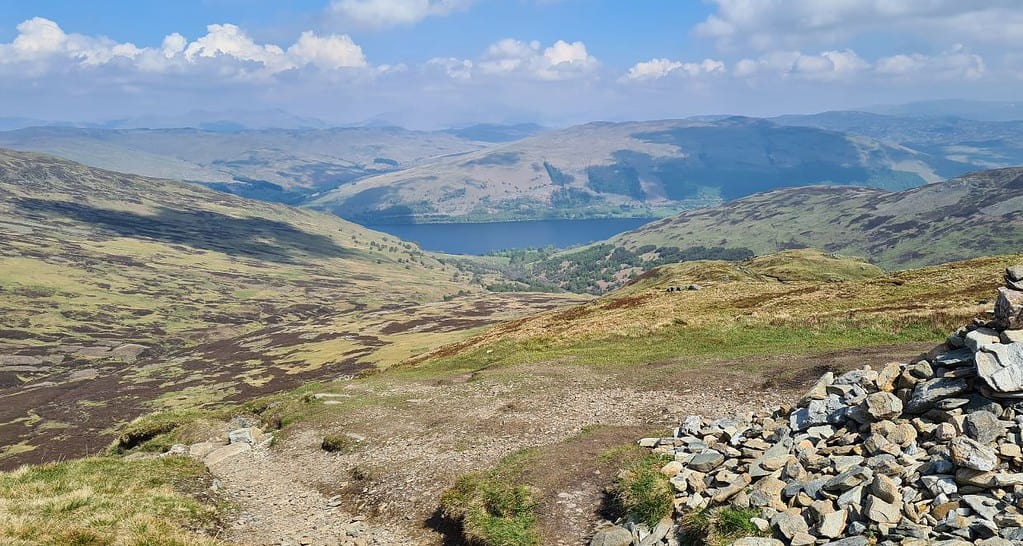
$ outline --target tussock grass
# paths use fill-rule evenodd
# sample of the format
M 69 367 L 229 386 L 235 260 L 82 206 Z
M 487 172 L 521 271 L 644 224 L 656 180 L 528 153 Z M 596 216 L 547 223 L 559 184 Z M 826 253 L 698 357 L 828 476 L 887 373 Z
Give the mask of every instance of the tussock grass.
M 45 545 L 114 546 L 214 546 L 225 544 L 201 532 L 214 530 L 218 521 L 218 507 L 210 501 L 199 500 L 195 495 L 206 490 L 208 476 L 202 464 L 187 458 L 171 457 L 129 461 L 121 459 L 100 457 L 28 467 L 0 475 L 0 543 L 11 546 Z
M 611 504 L 615 512 L 634 521 L 647 524 L 651 529 L 662 519 L 671 515 L 673 511 L 674 490 L 666 476 L 660 470 L 668 460 L 664 457 L 655 455 L 647 455 L 620 474 L 610 489 Z
M 463 539 L 470 544 L 482 546 L 533 546 L 541 543 L 541 538 L 537 530 L 537 499 L 538 491 L 518 480 L 526 466 L 534 463 L 539 451 L 534 449 L 525 449 L 506 456 L 492 471 L 472 473 L 461 476 L 454 485 L 443 493 L 440 500 L 440 512 L 448 520 L 460 526 Z
M 767 535 L 759 530 L 750 520 L 760 515 L 756 509 L 742 509 L 731 507 L 723 507 L 714 509 L 706 509 L 685 514 L 681 520 L 682 544 L 689 546 L 725 546 L 740 538 L 747 537 L 763 537 Z

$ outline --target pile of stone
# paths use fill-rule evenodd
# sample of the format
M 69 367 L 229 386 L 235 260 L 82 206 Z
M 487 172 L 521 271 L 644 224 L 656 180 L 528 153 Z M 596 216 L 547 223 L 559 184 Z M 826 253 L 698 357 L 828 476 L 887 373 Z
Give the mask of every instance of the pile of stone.
M 910 546 L 929 544 L 1023 544 L 1023 290 L 1023 266 L 1006 271 L 1006 287 L 1000 289 L 992 320 L 980 321 L 951 335 L 946 344 L 912 363 L 891 363 L 876 370 L 867 367 L 839 375 L 824 374 L 795 407 L 708 422 L 696 415 L 685 419 L 670 438 L 644 438 L 640 444 L 674 459 L 663 468 L 676 492 L 676 517 L 709 508 L 728 507 L 750 509 L 760 515 L 751 521 L 772 539 L 745 539 L 738 544 L 857 545 L 871 543 Z M 673 532 L 664 533 L 664 539 L 649 541 L 648 531 L 631 526 L 635 544 L 674 543 Z

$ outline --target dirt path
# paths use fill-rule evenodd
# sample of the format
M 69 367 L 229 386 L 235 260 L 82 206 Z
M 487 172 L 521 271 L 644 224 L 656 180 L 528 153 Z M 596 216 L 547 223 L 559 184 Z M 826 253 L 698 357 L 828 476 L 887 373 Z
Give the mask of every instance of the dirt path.
M 602 454 L 609 449 L 634 443 L 639 436 L 669 429 L 688 413 L 722 416 L 790 402 L 826 366 L 849 368 L 913 357 L 930 347 L 916 345 L 843 351 L 815 357 L 782 356 L 700 364 L 662 363 L 624 368 L 599 369 L 562 363 L 508 367 L 467 375 L 422 379 L 383 376 L 342 384 L 330 391 L 356 404 L 338 405 L 336 411 L 315 399 L 317 416 L 291 427 L 271 451 L 247 454 L 214 471 L 223 481 L 229 498 L 242 508 L 230 525 L 233 539 L 245 544 L 299 544 L 303 536 L 313 544 L 342 544 L 354 516 L 366 517 L 359 544 L 442 544 L 446 538 L 433 525 L 440 495 L 460 474 L 492 468 L 506 455 L 524 448 L 540 448 L 528 479 L 542 490 L 540 517 L 545 544 L 583 545 L 599 517 L 602 490 L 617 469 L 601 467 Z M 326 434 L 346 434 L 363 441 L 350 453 L 325 453 L 319 445 Z

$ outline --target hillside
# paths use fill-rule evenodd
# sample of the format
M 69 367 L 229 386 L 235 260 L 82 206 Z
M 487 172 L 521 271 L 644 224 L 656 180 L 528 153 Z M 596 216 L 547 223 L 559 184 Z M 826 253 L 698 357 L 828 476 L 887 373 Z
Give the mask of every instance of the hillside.
M 465 155 L 439 160 L 413 168 L 363 179 L 315 198 L 308 204 L 356 221 L 383 223 L 474 221 L 626 216 L 635 217 L 661 216 L 672 211 L 710 205 L 775 188 L 825 183 L 870 186 L 888 189 L 904 189 L 965 172 L 970 167 L 932 157 L 898 145 L 882 143 L 871 138 L 803 127 L 785 127 L 760 119 L 728 118 L 716 121 L 677 120 L 619 123 L 593 123 L 547 133 Z
M 335 188 L 358 178 L 413 166 L 442 156 L 480 150 L 485 144 L 438 132 L 419 132 L 390 127 L 287 130 L 283 129 L 248 130 L 154 129 L 116 129 L 49 127 L 37 127 L 0 133 L 0 147 L 53 154 L 91 166 L 135 174 L 196 182 L 251 198 L 297 204 L 313 194 Z
M 834 111 L 811 115 L 791 115 L 772 118 L 775 122 L 786 125 L 813 127 L 862 135 L 888 142 L 895 142 L 930 155 L 937 161 L 944 160 L 948 162 L 947 168 L 953 168 L 958 164 L 966 164 L 979 168 L 995 168 L 1023 164 L 1023 121 L 982 121 L 952 117 L 906 117 L 851 111 Z
M 527 268 L 528 277 L 580 291 L 602 291 L 622 284 L 651 267 L 676 261 L 725 257 L 732 260 L 797 248 L 820 248 L 830 252 L 861 257 L 888 270 L 925 266 L 997 253 L 1016 252 L 1023 246 L 1023 167 L 976 172 L 943 182 L 894 193 L 868 188 L 824 186 L 784 189 L 751 196 L 715 207 L 686 212 L 673 217 L 655 221 L 596 245 L 543 257 Z
M 696 262 L 660 268 L 633 285 L 589 302 L 511 320 L 383 372 L 347 382 L 311 384 L 287 394 L 253 402 L 229 412 L 206 414 L 206 419 L 255 414 L 278 439 L 272 449 L 255 449 L 211 468 L 241 512 L 228 521 L 238 525 L 229 537 L 244 543 L 297 542 L 302 533 L 343 538 L 351 514 L 367 514 L 371 530 L 404 529 L 408 544 L 461 543 L 457 527 L 438 520 L 438 506 L 445 515 L 480 509 L 473 491 L 491 500 L 483 510 L 515 510 L 516 536 L 532 533 L 543 538 L 538 543 L 585 543 L 594 530 L 606 486 L 636 461 L 635 439 L 671 430 L 688 414 L 716 416 L 748 412 L 796 400 L 821 373 L 916 358 L 942 341 L 949 330 L 990 308 L 990 297 L 1005 267 L 1018 261 L 1020 256 L 993 257 L 888 275 L 869 264 L 809 251 L 794 251 L 743 262 Z M 157 446 L 200 441 L 204 424 L 185 421 L 152 442 Z M 323 441 L 337 438 L 337 451 L 324 450 Z M 667 291 L 697 282 L 701 290 Z M 335 515 L 333 503 L 343 506 L 346 517 Z
M 284 390 L 315 379 L 346 377 L 393 363 L 468 334 L 473 329 L 532 310 L 559 305 L 574 298 L 524 294 L 484 295 L 480 285 L 491 280 L 443 263 L 413 245 L 325 214 L 247 200 L 184 183 L 119 174 L 40 155 L 0 150 L 0 468 L 10 468 L 24 461 L 51 460 L 93 452 L 113 435 L 113 425 L 154 409 L 182 410 Z

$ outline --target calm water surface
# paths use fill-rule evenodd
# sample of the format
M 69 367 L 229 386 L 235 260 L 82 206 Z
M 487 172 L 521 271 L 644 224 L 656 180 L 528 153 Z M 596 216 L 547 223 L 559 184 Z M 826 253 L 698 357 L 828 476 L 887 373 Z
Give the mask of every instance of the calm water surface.
M 391 234 L 405 240 L 416 242 L 425 250 L 457 254 L 483 254 L 497 250 L 544 247 L 550 245 L 560 248 L 602 240 L 619 233 L 631 230 L 653 220 L 649 218 L 613 219 L 553 220 L 483 223 L 376 225 L 368 226 L 373 229 Z

